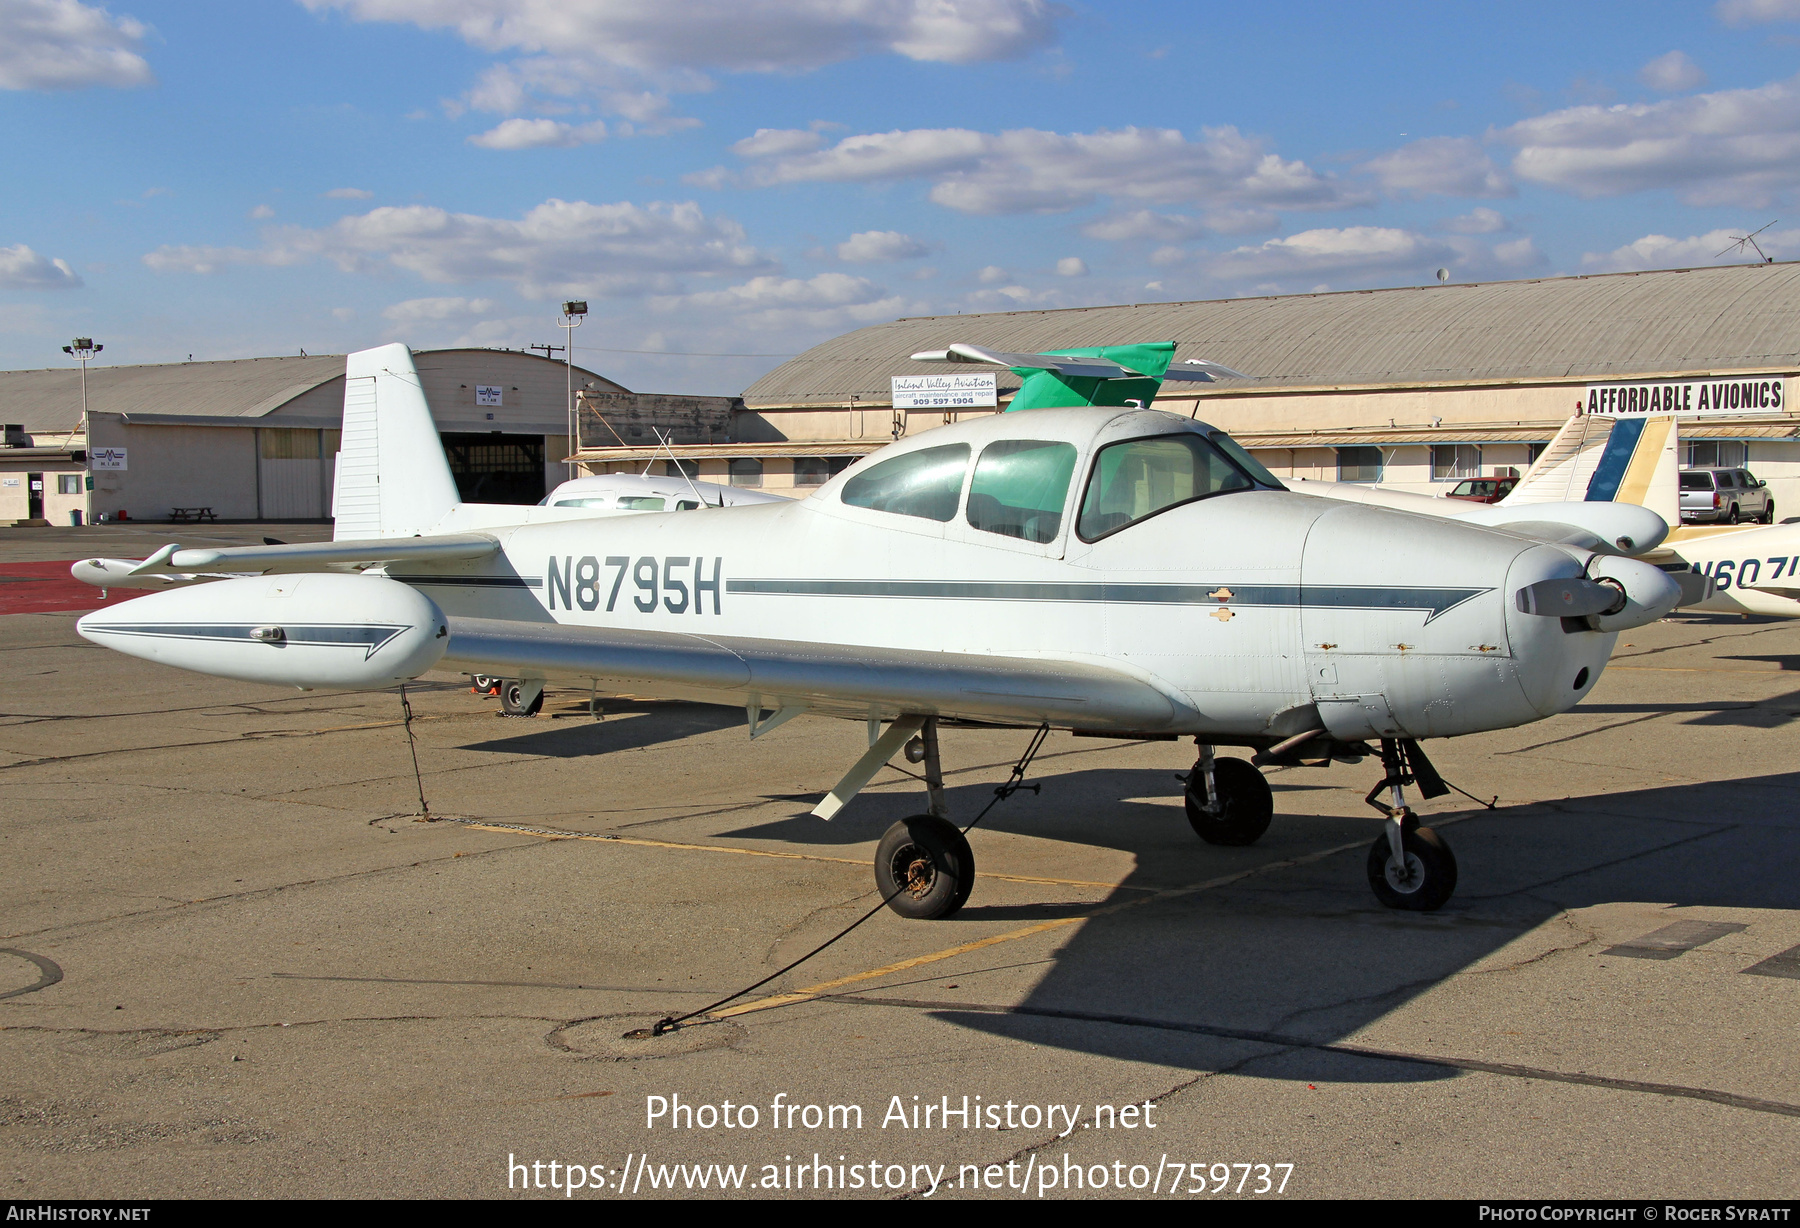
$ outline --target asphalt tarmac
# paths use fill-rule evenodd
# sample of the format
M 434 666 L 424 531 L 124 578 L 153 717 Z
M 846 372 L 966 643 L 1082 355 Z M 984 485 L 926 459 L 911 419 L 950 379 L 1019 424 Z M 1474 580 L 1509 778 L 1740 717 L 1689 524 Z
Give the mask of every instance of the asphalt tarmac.
M 1516 730 L 1428 744 L 1443 775 L 1496 809 L 1455 794 L 1422 806 L 1459 858 L 1459 892 L 1435 915 L 1389 912 L 1369 892 L 1363 862 L 1380 820 L 1363 802 L 1374 766 L 1273 771 L 1277 821 L 1256 847 L 1216 849 L 1193 836 L 1179 803 L 1192 746 L 1050 737 L 1029 780 L 970 835 L 981 874 L 967 907 L 943 922 L 908 921 L 885 911 L 794 971 L 664 1038 L 627 1040 L 622 1033 L 729 995 L 805 953 L 876 904 L 869 857 L 890 822 L 923 809 L 921 786 L 891 769 L 829 825 L 806 812 L 867 744 L 863 726 L 802 716 L 751 743 L 740 710 L 613 698 L 591 719 L 586 692 L 551 691 L 540 717 L 510 720 L 454 677 L 433 675 L 413 689 L 418 781 L 396 694 L 307 694 L 186 674 L 97 649 L 76 636 L 67 608 L 0 615 L 0 792 L 0 1177 L 9 1198 L 653 1196 L 880 1197 L 1464 1197 L 1791 1198 L 1800 1192 L 1800 812 L 1800 624 L 1685 616 L 1627 634 L 1591 698 L 1569 714 Z M 0 539 L 0 590 L 49 581 L 13 563 L 144 552 L 163 541 L 309 540 L 326 525 L 16 530 Z M 973 817 L 1026 744 L 1027 731 L 948 729 L 942 741 L 954 815 Z

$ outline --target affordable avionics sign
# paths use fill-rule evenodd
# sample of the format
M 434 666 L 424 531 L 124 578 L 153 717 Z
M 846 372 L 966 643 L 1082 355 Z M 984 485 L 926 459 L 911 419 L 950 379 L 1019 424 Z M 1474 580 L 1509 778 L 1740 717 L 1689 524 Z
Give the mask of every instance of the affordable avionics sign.
M 1587 385 L 1586 412 L 1590 414 L 1625 417 L 1674 413 L 1688 415 L 1734 415 L 1787 412 L 1788 394 L 1786 377 L 1762 375 L 1735 379 L 1713 378 L 1689 380 L 1596 384 Z

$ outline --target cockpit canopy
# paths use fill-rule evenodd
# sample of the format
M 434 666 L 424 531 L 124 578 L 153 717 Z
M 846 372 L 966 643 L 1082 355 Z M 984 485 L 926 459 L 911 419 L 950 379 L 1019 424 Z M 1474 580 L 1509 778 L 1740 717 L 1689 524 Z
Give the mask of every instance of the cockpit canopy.
M 1067 515 L 1074 515 L 1076 535 L 1084 542 L 1094 542 L 1171 508 L 1205 498 L 1254 489 L 1281 489 L 1280 483 L 1225 433 L 1202 423 L 1158 411 L 1081 408 L 1003 415 L 931 431 L 914 446 L 892 446 L 852 469 L 835 484 L 837 497 L 848 506 L 947 523 L 961 510 L 972 528 L 1035 543 L 1048 543 L 1058 536 Z M 1078 500 L 1070 501 L 1078 468 L 1083 475 Z

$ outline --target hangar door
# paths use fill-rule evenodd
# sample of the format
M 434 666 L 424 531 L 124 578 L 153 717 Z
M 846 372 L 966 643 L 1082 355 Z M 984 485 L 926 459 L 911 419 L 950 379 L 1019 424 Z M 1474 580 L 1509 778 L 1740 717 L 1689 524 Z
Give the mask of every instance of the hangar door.
M 327 505 L 325 473 L 321 461 L 321 432 L 315 429 L 259 428 L 258 487 L 259 519 L 307 520 L 324 518 Z
M 462 502 L 534 505 L 545 496 L 545 438 L 541 435 L 508 434 L 500 432 L 448 432 L 440 435 Z

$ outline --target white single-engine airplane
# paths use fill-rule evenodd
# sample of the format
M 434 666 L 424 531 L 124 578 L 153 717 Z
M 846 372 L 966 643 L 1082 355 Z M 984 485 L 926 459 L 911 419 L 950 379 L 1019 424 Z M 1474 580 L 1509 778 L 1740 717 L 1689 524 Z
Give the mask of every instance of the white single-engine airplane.
M 947 917 L 968 898 L 975 870 L 967 840 L 945 814 L 937 734 L 945 719 L 1159 738 L 1193 735 L 1200 753 L 1185 790 L 1189 822 L 1210 843 L 1248 845 L 1270 824 L 1272 793 L 1251 760 L 1214 757 L 1215 746 L 1252 748 L 1256 764 L 1325 763 L 1379 753 L 1385 777 L 1369 797 L 1391 820 L 1368 856 L 1368 880 L 1385 905 L 1418 910 L 1440 907 L 1456 886 L 1453 854 L 1407 807 L 1402 785 L 1446 791 L 1416 740 L 1519 726 L 1568 710 L 1596 684 L 1618 632 L 1659 619 L 1679 600 L 1679 586 L 1658 568 L 1624 556 L 1589 522 L 1583 544 L 1290 493 L 1222 431 L 1178 415 L 1101 401 L 1158 384 L 1173 345 L 1006 356 L 1044 408 L 960 422 L 888 445 L 797 502 L 595 518 L 573 509 L 460 506 L 407 348 L 397 344 L 349 355 L 333 543 L 159 552 L 141 563 L 94 559 L 76 567 L 112 577 L 255 571 L 260 575 L 176 588 L 84 615 L 77 626 L 86 638 L 128 654 L 218 676 L 308 688 L 393 687 L 434 668 L 746 707 L 752 737 L 805 711 L 871 722 L 871 746 L 813 812 L 832 818 L 903 745 L 924 761 L 930 812 L 893 824 L 876 852 L 876 881 L 894 909 L 909 917 Z M 1567 529 L 1555 508 L 1538 508 L 1550 537 Z

